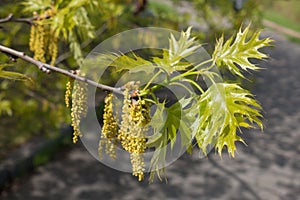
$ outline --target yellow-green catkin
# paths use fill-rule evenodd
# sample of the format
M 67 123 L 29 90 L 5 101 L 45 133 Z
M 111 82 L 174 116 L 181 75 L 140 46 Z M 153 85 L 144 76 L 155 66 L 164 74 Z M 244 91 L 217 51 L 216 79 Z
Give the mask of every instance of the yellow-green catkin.
M 34 21 L 34 23 L 31 27 L 29 43 L 29 47 L 30 49 L 34 54 L 34 59 L 44 62 L 46 62 L 46 58 L 51 61 L 50 65 L 54 65 L 58 52 L 58 38 L 50 23 L 47 23 L 47 19 L 54 17 L 56 15 L 56 11 L 54 7 L 52 6 L 51 8 L 40 14 L 34 13 L 34 17 L 38 18 Z
M 52 42 L 52 34 L 50 32 L 50 25 L 48 24 L 43 24 L 44 28 L 44 44 L 45 56 L 47 55 L 48 57 L 50 53 L 49 49 L 50 45 Z M 41 22 L 42 24 L 42 21 Z
M 121 126 L 119 131 L 118 138 L 123 148 L 130 153 L 130 157 L 132 166 L 132 172 L 134 176 L 137 176 L 139 181 L 143 180 L 144 176 L 145 166 L 143 154 L 146 148 L 146 140 L 145 133 L 147 130 L 147 125 L 144 124 L 146 120 L 143 113 L 143 109 L 142 100 L 133 100 L 130 89 L 138 90 L 133 85 L 127 85 L 124 94 L 124 101 L 122 109 L 122 119 Z
M 29 45 L 29 49 L 32 51 L 36 50 L 35 49 L 35 44 L 37 40 L 37 29 L 35 24 L 33 24 L 32 23 L 30 32 Z
M 106 96 L 105 100 L 105 104 L 103 118 L 103 124 L 101 138 L 99 142 L 98 154 L 102 160 L 102 149 L 104 145 L 105 149 L 105 153 L 109 155 L 112 159 L 116 159 L 116 149 L 117 141 L 118 127 L 117 123 L 113 114 L 113 96 L 111 93 Z
M 41 62 L 45 62 L 45 44 L 44 42 L 45 38 L 45 32 L 44 25 L 41 23 L 37 23 L 36 28 L 37 29 L 36 36 L 36 40 L 34 48 L 34 59 L 41 61 Z
M 58 53 L 58 39 L 55 35 L 54 31 L 49 30 L 49 36 L 48 49 L 47 54 L 49 57 L 51 62 L 50 63 L 51 65 L 55 65 L 55 63 Z
M 144 177 L 145 166 L 144 162 L 144 158 L 142 154 L 138 153 L 131 153 L 130 156 L 130 158 L 132 166 L 132 171 L 134 176 L 138 177 L 138 181 L 142 181 Z
M 67 108 L 70 108 L 70 101 L 72 93 L 72 87 L 73 81 L 69 80 L 66 84 L 65 99 L 65 103 Z
M 80 128 L 80 121 L 81 117 L 85 117 L 87 112 L 87 84 L 85 83 L 79 82 L 75 82 L 74 86 L 73 87 L 72 99 L 71 118 L 71 124 L 73 128 L 73 143 L 75 143 L 78 141 L 78 137 L 81 137 L 82 135 Z

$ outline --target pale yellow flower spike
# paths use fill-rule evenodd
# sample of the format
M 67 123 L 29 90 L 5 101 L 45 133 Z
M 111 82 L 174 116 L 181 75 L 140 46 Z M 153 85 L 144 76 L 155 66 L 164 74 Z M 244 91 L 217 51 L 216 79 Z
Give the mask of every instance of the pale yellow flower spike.
M 37 24 L 37 28 L 36 26 L 37 31 L 36 40 L 34 48 L 34 54 L 35 52 L 34 59 L 38 60 L 42 62 L 45 62 L 45 56 L 44 58 L 45 53 L 45 49 L 44 51 L 45 45 L 44 41 L 45 39 L 45 30 L 43 25 L 41 24 Z
M 30 35 L 29 42 L 29 48 L 31 51 L 35 51 L 35 44 L 37 40 L 37 32 L 36 25 L 31 25 Z
M 125 86 L 124 97 L 124 101 L 122 111 L 122 119 L 121 126 L 119 131 L 118 138 L 120 142 L 124 149 L 130 153 L 130 158 L 132 166 L 132 175 L 137 176 L 139 181 L 142 181 L 144 177 L 145 166 L 143 154 L 146 148 L 146 140 L 145 133 L 147 130 L 147 126 L 145 122 L 146 117 L 143 114 L 145 111 L 143 107 L 143 101 L 141 100 L 136 101 L 131 99 L 131 94 L 130 96 L 129 91 L 133 89 L 135 93 L 138 87 L 137 84 L 133 84 L 130 82 Z
M 31 27 L 29 43 L 29 48 L 34 54 L 34 59 L 38 60 L 42 62 L 46 62 L 46 58 L 51 60 L 51 65 L 54 65 L 58 52 L 58 37 L 55 35 L 53 30 L 50 24 L 43 23 L 45 19 L 53 17 L 56 13 L 55 7 L 51 7 L 53 8 L 47 10 L 43 13 L 39 15 L 35 11 L 34 15 L 37 19 L 35 20 L 33 25 Z M 47 55 L 46 57 L 45 59 L 45 55 Z
M 54 36 L 54 33 L 51 38 L 51 40 L 49 44 L 48 49 L 49 49 L 48 54 L 51 58 L 51 63 L 49 64 L 54 65 L 55 65 L 55 63 L 58 53 L 58 41 L 57 37 Z
M 70 98 L 72 94 L 72 85 L 71 81 L 68 81 L 66 84 L 65 99 L 65 103 L 67 108 L 71 107 L 70 106 Z
M 117 134 L 118 128 L 117 123 L 113 115 L 113 103 L 112 105 L 113 96 L 112 94 L 108 94 L 105 99 L 105 105 L 103 117 L 103 124 L 101 138 L 99 144 L 98 153 L 101 159 L 102 157 L 102 146 L 105 146 L 105 153 L 109 155 L 112 159 L 116 159 L 116 152 L 115 150 L 117 142 L 116 140 L 117 138 Z
M 78 141 L 78 137 L 81 137 L 82 135 L 80 128 L 80 121 L 81 117 L 85 117 L 87 113 L 87 94 L 86 96 L 87 90 L 87 85 L 86 83 L 82 83 L 76 82 L 74 85 L 72 96 L 72 100 L 71 117 L 71 124 L 73 128 L 74 131 L 73 136 L 73 143 L 75 143 Z

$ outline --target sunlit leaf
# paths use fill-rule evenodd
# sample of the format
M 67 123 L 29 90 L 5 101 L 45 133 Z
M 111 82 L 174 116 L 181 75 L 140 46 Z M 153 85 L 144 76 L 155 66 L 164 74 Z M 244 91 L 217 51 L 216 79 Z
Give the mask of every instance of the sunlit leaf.
M 267 46 L 269 46 L 272 40 L 268 38 L 263 39 L 259 39 L 260 33 L 258 30 L 251 38 L 247 40 L 247 35 L 249 31 L 250 25 L 244 29 L 244 30 L 240 29 L 235 38 L 232 37 L 224 43 L 224 35 L 218 40 L 214 51 L 212 56 L 214 61 L 219 67 L 226 66 L 232 73 L 241 77 L 244 77 L 240 69 L 245 71 L 252 70 L 256 70 L 260 69 L 260 68 L 248 60 L 252 58 L 259 59 L 267 58 L 267 55 L 259 51 L 260 48 Z
M 208 145 L 215 145 L 217 151 L 221 155 L 223 147 L 227 147 L 228 152 L 233 156 L 236 149 L 235 141 L 244 142 L 242 138 L 237 135 L 237 131 L 241 133 L 240 127 L 251 128 L 256 124 L 262 129 L 261 115 L 260 111 L 261 107 L 253 97 L 251 93 L 236 84 L 219 83 L 211 86 L 209 88 L 201 97 L 199 102 L 200 106 L 200 125 L 196 137 L 199 146 L 206 154 L 206 149 Z
M 197 42 L 195 38 L 190 36 L 191 32 L 191 27 L 189 27 L 186 31 L 182 31 L 179 39 L 177 41 L 173 34 L 170 35 L 169 42 L 169 49 L 163 51 L 163 56 L 162 58 L 158 57 L 154 57 L 153 60 L 157 65 L 159 67 L 169 74 L 173 73 L 174 71 L 183 70 L 187 69 L 192 64 L 190 63 L 181 61 L 185 58 L 186 58 L 196 52 L 201 46 Z
M 39 15 L 44 15 L 46 10 L 51 8 L 54 9 L 53 14 L 50 18 L 39 20 L 38 19 L 38 23 L 47 24 L 51 30 L 57 38 L 63 39 L 69 43 L 70 50 L 73 54 L 75 60 L 81 67 L 83 59 L 82 54 L 82 50 L 80 44 L 83 40 L 90 39 L 95 37 L 94 28 L 92 24 L 88 15 L 87 7 L 91 7 L 96 4 L 90 0 L 82 0 L 60 1 L 55 2 L 47 0 L 38 1 L 36 0 L 29 0 L 24 3 L 25 7 L 24 10 L 26 11 L 35 12 Z
M 37 11 L 46 10 L 46 9 L 51 7 L 52 0 L 29 0 L 22 3 L 22 4 L 24 7 L 24 11 L 27 12 L 32 12 Z
M 128 55 L 121 54 L 121 55 L 114 53 L 109 53 L 105 54 L 101 54 L 99 58 L 101 59 L 102 65 L 106 67 L 109 66 L 114 67 L 116 68 L 116 72 L 120 72 L 124 70 L 130 70 L 130 72 L 135 73 L 142 71 L 146 73 L 147 74 L 152 74 L 155 69 L 155 67 L 151 62 L 144 59 L 138 56 L 133 53 L 130 56 Z
M 155 112 L 150 123 L 153 130 L 153 134 L 148 139 L 147 146 L 156 148 L 151 162 L 151 168 L 159 177 L 162 172 L 165 166 L 165 162 L 166 152 L 168 148 L 173 149 L 175 144 L 176 140 L 180 138 L 181 144 L 181 150 L 184 151 L 190 147 L 193 138 L 196 133 L 197 129 L 199 125 L 199 120 L 197 117 L 197 104 L 193 101 L 193 97 L 189 98 L 183 98 L 169 107 L 165 107 L 165 103 L 159 103 L 156 105 L 157 107 Z M 170 147 L 166 147 L 169 143 Z

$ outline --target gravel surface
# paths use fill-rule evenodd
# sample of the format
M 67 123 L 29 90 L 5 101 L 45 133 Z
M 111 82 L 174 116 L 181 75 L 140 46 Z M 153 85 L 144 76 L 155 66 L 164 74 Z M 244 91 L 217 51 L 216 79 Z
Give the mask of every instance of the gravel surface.
M 157 181 L 149 185 L 147 181 L 139 182 L 129 174 L 116 171 L 101 164 L 88 153 L 81 144 L 75 145 L 71 150 L 64 152 L 51 162 L 44 166 L 38 168 L 33 174 L 18 181 L 10 190 L 3 193 L 0 199 L 7 200 L 27 199 L 34 200 L 42 199 L 47 200 L 57 199 L 70 200 L 84 199 L 93 200 L 106 199 L 121 200 L 163 199 L 170 200 L 178 199 L 223 200 L 295 200 L 300 199 L 300 106 L 300 46 L 291 43 L 281 36 L 271 32 L 266 31 L 264 36 L 270 36 L 276 40 L 275 47 L 266 50 L 273 59 L 260 64 L 267 69 L 258 73 L 253 91 L 265 109 L 265 126 L 264 133 L 255 130 L 245 131 L 245 135 L 248 146 L 238 145 L 238 153 L 234 159 L 224 154 L 222 159 L 213 152 L 206 159 L 199 159 L 196 152 L 191 156 L 184 155 L 177 161 L 167 168 L 168 183 Z

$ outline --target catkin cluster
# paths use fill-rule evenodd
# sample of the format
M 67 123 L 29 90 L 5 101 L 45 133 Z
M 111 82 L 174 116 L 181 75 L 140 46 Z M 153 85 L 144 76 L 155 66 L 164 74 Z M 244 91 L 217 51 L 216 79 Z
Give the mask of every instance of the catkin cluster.
M 146 148 L 146 138 L 145 133 L 148 129 L 147 126 L 150 120 L 149 107 L 144 100 L 141 99 L 138 95 L 138 83 L 130 82 L 124 86 L 124 99 L 122 109 L 122 117 L 119 127 L 116 120 L 113 115 L 113 95 L 111 94 L 108 95 L 105 100 L 105 105 L 103 117 L 104 125 L 103 123 L 101 139 L 99 143 L 99 154 L 101 158 L 104 145 L 106 149 L 106 153 L 110 155 L 111 158 L 116 158 L 116 153 L 115 148 L 119 143 L 124 149 L 130 153 L 130 157 L 132 168 L 132 172 L 134 176 L 137 176 L 139 181 L 143 180 L 144 176 L 145 166 L 143 154 Z
M 137 101 L 133 99 L 129 93 L 129 89 L 125 89 L 124 94 L 124 102 L 122 110 L 122 120 L 120 130 L 118 136 L 118 138 L 123 148 L 130 153 L 130 157 L 132 166 L 132 171 L 134 176 L 137 176 L 139 181 L 143 180 L 144 175 L 145 167 L 144 159 L 142 154 L 143 154 L 146 148 L 146 139 L 145 134 L 147 127 L 143 125 L 146 119 L 143 114 L 142 100 Z
M 40 15 L 35 12 L 34 15 L 36 19 L 31 27 L 29 43 L 29 47 L 30 49 L 34 54 L 34 58 L 39 61 L 46 62 L 46 58 L 51 61 L 51 65 L 54 65 L 58 52 L 58 37 L 55 35 L 54 30 L 51 26 L 51 23 L 49 23 L 49 19 L 51 19 L 51 17 L 55 16 L 56 12 L 54 8 L 50 8 Z
M 73 143 L 75 143 L 78 141 L 78 137 L 81 137 L 82 135 L 80 128 L 80 121 L 81 117 L 85 117 L 87 113 L 87 84 L 85 83 L 79 82 L 75 82 L 73 88 L 72 98 L 71 100 L 72 104 L 71 111 L 71 124 L 73 128 Z
M 100 158 L 102 158 L 102 151 L 103 145 L 105 148 L 105 153 L 109 155 L 112 159 L 116 159 L 116 151 L 115 149 L 117 144 L 117 140 L 118 126 L 116 121 L 113 115 L 113 96 L 112 94 L 108 94 L 105 99 L 105 104 L 103 118 L 103 124 L 101 138 L 99 142 L 99 146 L 98 151 Z

